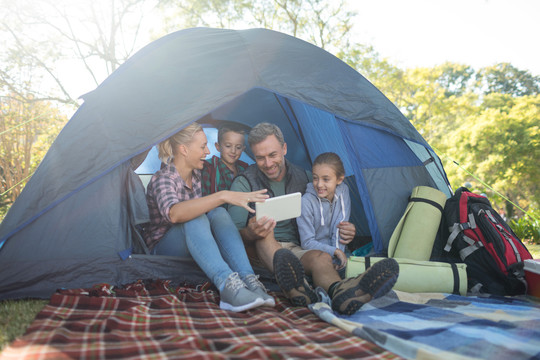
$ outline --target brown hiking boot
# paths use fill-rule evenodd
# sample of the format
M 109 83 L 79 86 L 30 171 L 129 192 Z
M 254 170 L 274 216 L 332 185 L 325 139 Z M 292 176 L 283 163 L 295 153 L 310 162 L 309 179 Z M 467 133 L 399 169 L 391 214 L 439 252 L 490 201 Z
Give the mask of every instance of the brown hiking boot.
M 361 274 L 353 278 L 348 278 L 341 281 L 335 286 L 332 299 L 332 308 L 339 313 L 349 315 L 354 313 L 362 306 L 373 299 L 384 295 L 390 291 L 396 282 L 399 274 L 399 266 L 396 260 L 391 258 L 387 258 L 376 263 Z
M 306 306 L 309 304 L 317 302 L 318 298 L 315 292 L 305 278 L 303 266 L 298 258 L 288 249 L 278 249 L 274 255 L 273 262 L 275 278 L 282 291 L 294 306 Z

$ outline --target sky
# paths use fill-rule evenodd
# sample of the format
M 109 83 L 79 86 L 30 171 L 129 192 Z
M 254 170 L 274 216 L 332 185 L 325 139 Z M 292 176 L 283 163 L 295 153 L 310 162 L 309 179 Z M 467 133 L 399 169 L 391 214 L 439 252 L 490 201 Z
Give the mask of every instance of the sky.
M 349 0 L 348 4 L 358 12 L 358 19 L 355 25 L 356 38 L 358 42 L 372 45 L 380 55 L 399 67 L 430 67 L 449 61 L 470 65 L 476 69 L 507 61 L 520 70 L 527 70 L 534 75 L 540 76 L 540 0 Z
M 358 15 L 353 29 L 354 33 L 353 37 L 356 42 L 372 46 L 381 56 L 400 68 L 431 67 L 442 64 L 447 61 L 470 65 L 476 70 L 503 62 L 508 62 L 519 69 L 528 71 L 535 76 L 540 76 L 540 0 L 346 0 L 348 7 L 356 11 Z M 70 76 L 67 86 L 76 97 L 94 89 L 96 84 L 81 81 L 80 77 Z

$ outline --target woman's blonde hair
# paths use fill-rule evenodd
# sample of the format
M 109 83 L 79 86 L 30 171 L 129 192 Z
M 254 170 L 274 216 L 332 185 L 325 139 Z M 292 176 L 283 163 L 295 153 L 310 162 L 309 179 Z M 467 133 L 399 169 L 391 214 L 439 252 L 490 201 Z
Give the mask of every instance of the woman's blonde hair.
M 171 162 L 174 158 L 176 149 L 178 145 L 186 145 L 190 143 L 196 133 L 203 130 L 201 126 L 197 122 L 193 122 L 177 133 L 162 142 L 158 144 L 158 155 L 161 161 L 167 164 Z

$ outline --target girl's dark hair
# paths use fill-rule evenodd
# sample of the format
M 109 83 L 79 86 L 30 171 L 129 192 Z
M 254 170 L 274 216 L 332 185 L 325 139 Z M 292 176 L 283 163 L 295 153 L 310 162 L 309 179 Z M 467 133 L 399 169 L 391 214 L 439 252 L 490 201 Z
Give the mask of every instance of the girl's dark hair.
M 335 172 L 337 177 L 345 176 L 345 172 L 343 163 L 339 156 L 332 152 L 326 152 L 318 155 L 314 161 L 313 166 L 325 164 L 331 166 Z

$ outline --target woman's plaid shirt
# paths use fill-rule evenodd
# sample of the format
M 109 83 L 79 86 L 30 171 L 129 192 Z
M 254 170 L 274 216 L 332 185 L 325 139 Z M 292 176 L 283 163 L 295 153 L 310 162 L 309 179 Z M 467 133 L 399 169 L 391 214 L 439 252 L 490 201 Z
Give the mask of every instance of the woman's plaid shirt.
M 200 197 L 202 196 L 201 185 L 201 170 L 195 169 L 192 174 L 192 188 L 189 188 L 177 171 L 174 164 L 170 163 L 160 170 L 155 173 L 148 185 L 146 198 L 148 204 L 150 219 L 150 224 L 145 230 L 145 240 L 147 245 L 150 250 L 154 247 L 170 228 L 172 224 L 169 217 L 169 211 L 172 206 L 180 202 Z

